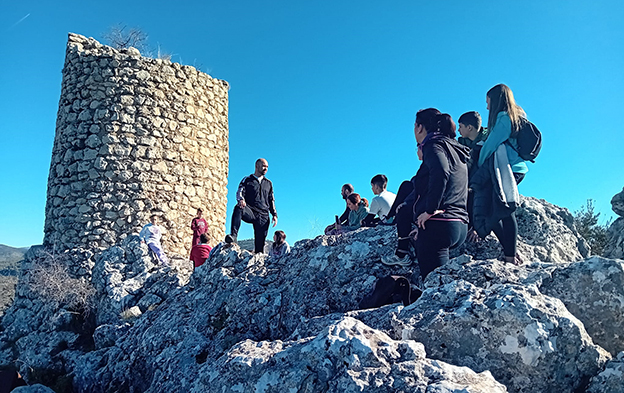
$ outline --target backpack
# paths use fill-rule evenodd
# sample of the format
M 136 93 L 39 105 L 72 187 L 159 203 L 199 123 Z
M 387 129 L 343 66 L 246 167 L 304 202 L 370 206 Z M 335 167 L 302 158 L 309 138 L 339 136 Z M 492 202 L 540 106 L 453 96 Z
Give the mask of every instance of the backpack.
M 534 124 L 528 120 L 524 120 L 516 136 L 518 148 L 514 148 L 522 159 L 526 161 L 534 162 L 540 151 L 542 146 L 542 134 Z
M 409 280 L 402 276 L 386 276 L 378 280 L 375 284 L 372 292 L 361 300 L 358 306 L 359 309 L 377 308 L 389 304 L 403 302 L 404 306 L 407 306 L 419 298 L 422 293 L 419 289 L 412 290 Z

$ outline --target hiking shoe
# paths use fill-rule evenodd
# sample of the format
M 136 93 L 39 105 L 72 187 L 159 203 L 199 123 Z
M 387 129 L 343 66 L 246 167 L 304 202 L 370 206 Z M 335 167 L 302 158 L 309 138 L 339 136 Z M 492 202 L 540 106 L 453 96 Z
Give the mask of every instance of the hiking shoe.
M 232 244 L 236 243 L 236 238 L 229 234 L 225 236 L 225 243 L 228 244 Z
M 405 267 L 412 265 L 412 261 L 408 255 L 405 255 L 405 256 L 401 258 L 396 255 L 392 255 L 390 256 L 386 256 L 381 258 L 381 262 L 386 265 L 392 266 L 393 265 L 397 265 Z

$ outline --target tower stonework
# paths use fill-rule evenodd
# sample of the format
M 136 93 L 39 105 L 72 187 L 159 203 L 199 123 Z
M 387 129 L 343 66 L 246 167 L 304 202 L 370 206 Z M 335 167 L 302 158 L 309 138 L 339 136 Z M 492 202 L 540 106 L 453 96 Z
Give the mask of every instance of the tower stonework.
M 119 50 L 100 44 L 94 39 L 69 33 L 48 185 L 44 244 L 60 250 L 81 247 L 95 249 L 110 247 L 131 234 L 136 234 L 154 213 L 160 216 L 160 224 L 165 230 L 163 244 L 166 252 L 184 254 L 190 250 L 191 237 L 190 223 L 198 207 L 203 209 L 213 243 L 225 235 L 228 164 L 228 83 L 214 78 L 191 67 L 164 60 L 144 57 L 134 48 Z

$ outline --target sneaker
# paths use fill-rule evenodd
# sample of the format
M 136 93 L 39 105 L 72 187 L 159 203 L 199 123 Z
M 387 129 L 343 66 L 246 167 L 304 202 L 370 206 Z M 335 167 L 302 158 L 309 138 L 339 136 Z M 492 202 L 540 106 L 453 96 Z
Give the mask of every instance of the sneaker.
M 225 236 L 225 243 L 228 244 L 232 244 L 236 243 L 236 238 L 229 234 Z
M 390 255 L 392 256 L 388 256 L 382 257 L 381 261 L 383 264 L 392 266 L 393 265 L 397 265 L 405 267 L 412 265 L 412 261 L 408 255 L 405 255 L 405 256 L 401 258 L 396 255 Z

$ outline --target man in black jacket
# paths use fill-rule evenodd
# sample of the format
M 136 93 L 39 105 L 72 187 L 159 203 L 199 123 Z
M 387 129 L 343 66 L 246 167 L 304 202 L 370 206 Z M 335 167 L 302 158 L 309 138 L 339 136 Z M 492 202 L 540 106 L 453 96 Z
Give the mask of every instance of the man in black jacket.
M 254 174 L 245 177 L 240 183 L 236 194 L 236 198 L 238 202 L 234 209 L 231 224 L 231 234 L 225 237 L 226 243 L 231 243 L 236 242 L 239 229 L 242 221 L 252 224 L 254 229 L 255 253 L 264 252 L 264 245 L 270 223 L 269 216 L 269 212 L 272 216 L 273 226 L 275 227 L 277 223 L 277 216 L 272 184 L 265 176 L 268 170 L 268 162 L 261 158 L 256 161 Z

